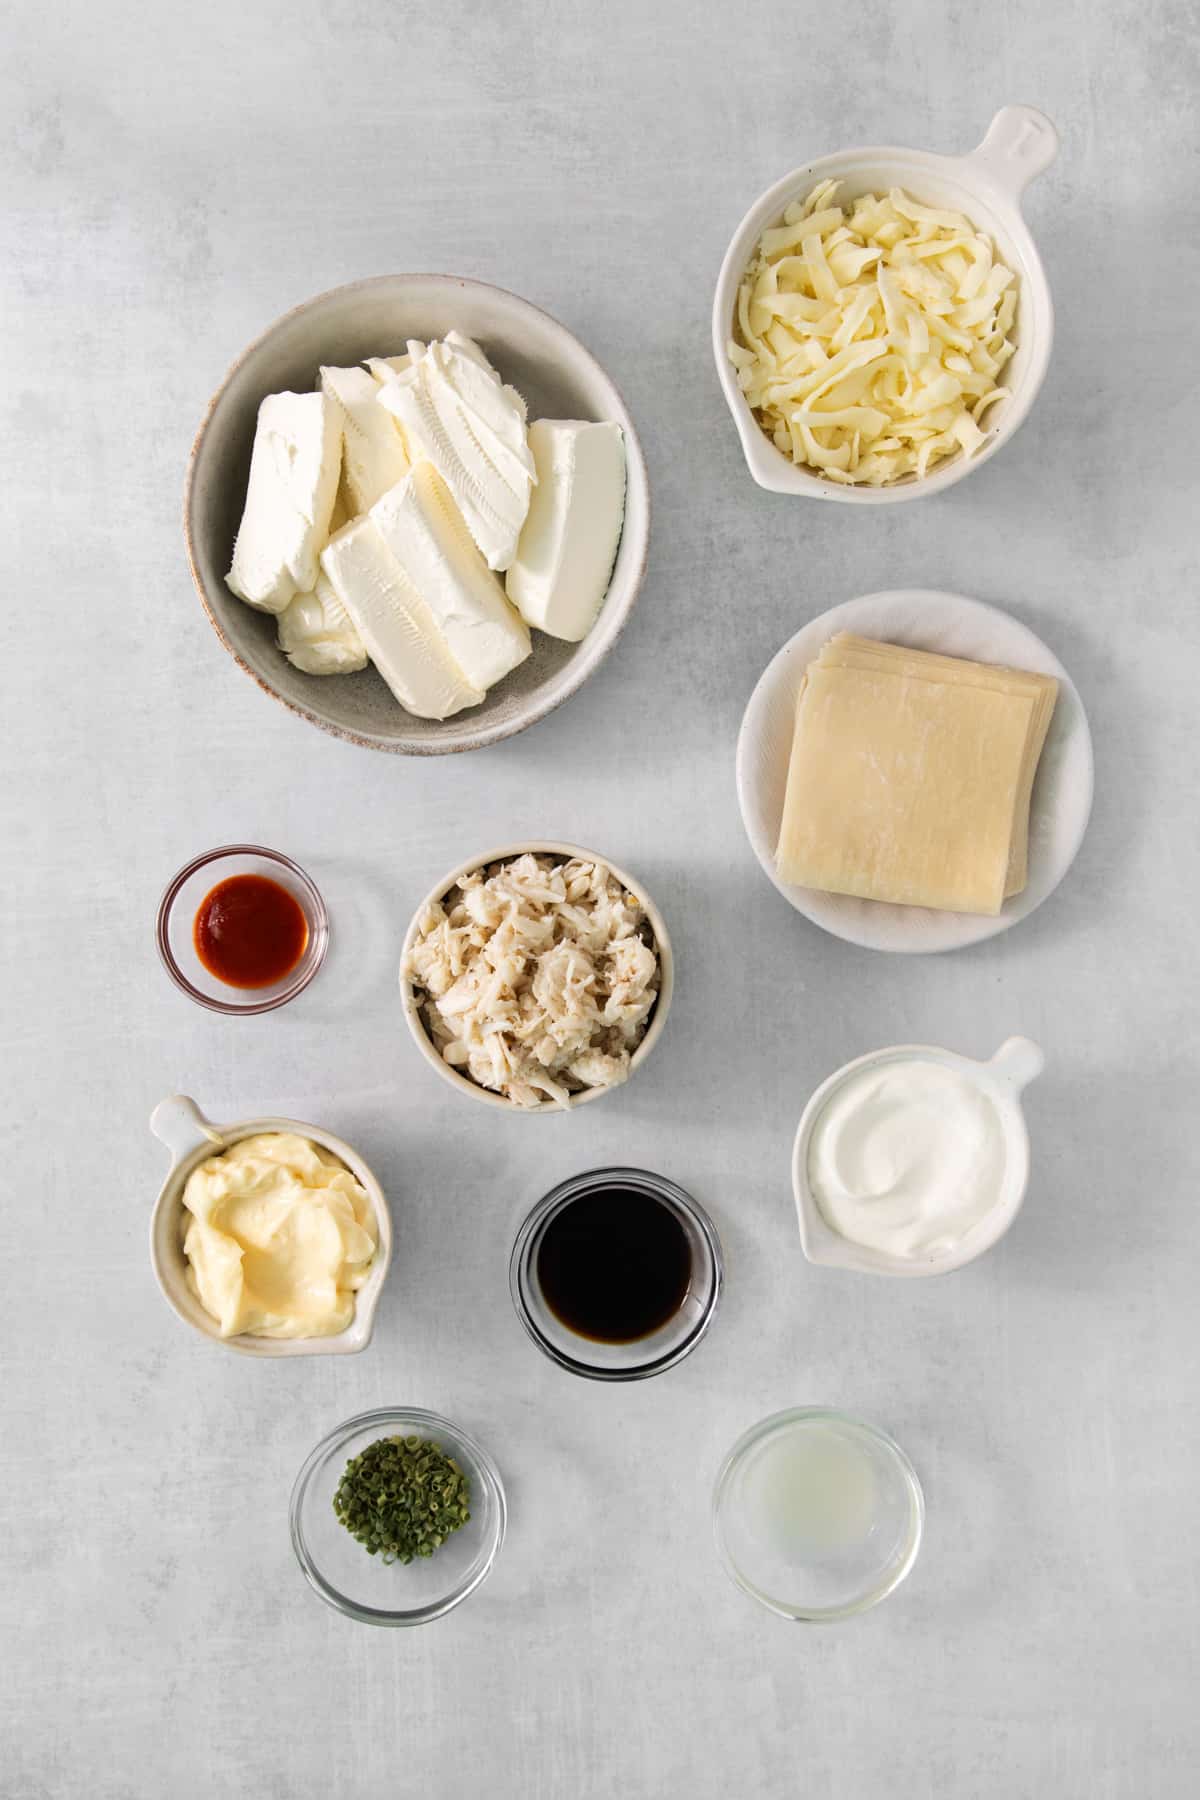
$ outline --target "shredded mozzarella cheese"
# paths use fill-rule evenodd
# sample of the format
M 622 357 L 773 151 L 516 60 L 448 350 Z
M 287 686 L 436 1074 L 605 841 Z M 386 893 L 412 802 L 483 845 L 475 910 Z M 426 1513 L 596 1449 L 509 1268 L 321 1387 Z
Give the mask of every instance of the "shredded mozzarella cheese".
M 727 348 L 739 385 L 769 436 L 790 459 L 842 484 L 886 485 L 909 475 L 921 478 L 939 461 L 954 454 L 973 455 L 986 440 L 979 421 L 995 401 L 1009 395 L 999 376 L 1016 349 L 1011 336 L 1017 302 L 1016 276 L 996 259 L 992 242 L 956 212 L 918 205 L 898 187 L 885 196 L 866 194 L 843 206 L 835 203 L 840 183 L 826 180 L 785 210 L 783 225 L 765 231 L 739 289 L 735 333 Z

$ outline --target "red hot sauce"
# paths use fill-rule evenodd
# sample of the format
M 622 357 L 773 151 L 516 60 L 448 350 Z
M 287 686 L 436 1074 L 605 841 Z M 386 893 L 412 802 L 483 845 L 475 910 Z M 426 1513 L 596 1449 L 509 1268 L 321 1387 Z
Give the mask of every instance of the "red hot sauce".
M 245 989 L 262 988 L 280 981 L 296 967 L 307 948 L 309 933 L 304 911 L 293 895 L 278 882 L 257 874 L 240 874 L 221 881 L 207 893 L 195 916 L 193 936 L 197 956 L 209 973 L 229 986 Z

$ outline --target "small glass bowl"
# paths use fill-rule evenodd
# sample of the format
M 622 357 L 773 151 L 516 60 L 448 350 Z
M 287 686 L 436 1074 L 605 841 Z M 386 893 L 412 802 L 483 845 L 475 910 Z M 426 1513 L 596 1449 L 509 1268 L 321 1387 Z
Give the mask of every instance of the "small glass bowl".
M 527 1216 L 515 1240 L 510 1261 L 510 1289 L 517 1314 L 530 1337 L 548 1357 L 574 1374 L 602 1381 L 625 1381 L 648 1378 L 676 1365 L 695 1348 L 713 1321 L 723 1281 L 721 1244 L 711 1220 L 697 1202 L 675 1183 L 649 1171 L 620 1167 L 596 1169 L 562 1182 L 541 1199 Z M 671 1212 L 688 1237 L 692 1266 L 688 1289 L 678 1311 L 660 1329 L 633 1341 L 607 1343 L 575 1334 L 554 1314 L 543 1296 L 537 1274 L 537 1254 L 546 1226 L 569 1203 L 595 1188 L 618 1186 L 635 1189 L 659 1201 Z
M 159 907 L 156 926 L 157 949 L 170 977 L 192 1000 L 209 1009 L 229 1015 L 255 1015 L 275 1009 L 295 998 L 311 981 L 324 961 L 329 939 L 329 919 L 321 895 L 307 873 L 284 854 L 260 846 L 234 845 L 217 848 L 199 856 L 178 872 L 167 887 Z M 195 914 L 212 888 L 225 879 L 243 874 L 261 875 L 285 888 L 301 907 L 309 929 L 306 947 L 298 963 L 280 981 L 261 987 L 240 989 L 221 981 L 205 968 L 194 947 Z
M 843 1619 L 868 1610 L 894 1590 L 910 1571 L 920 1550 L 925 1504 L 916 1472 L 899 1446 L 877 1427 L 826 1408 L 796 1408 L 772 1415 L 744 1432 L 723 1461 L 713 1493 L 714 1528 L 719 1555 L 733 1580 L 764 1607 L 789 1620 L 819 1622 Z
M 290 1503 L 290 1535 L 300 1567 L 313 1590 L 330 1606 L 361 1623 L 393 1627 L 421 1625 L 445 1615 L 469 1596 L 487 1578 L 502 1544 L 506 1525 L 506 1501 L 500 1474 L 486 1450 L 470 1435 L 436 1413 L 416 1408 L 386 1408 L 354 1416 L 325 1437 L 308 1457 L 295 1482 Z M 390 1565 L 366 1551 L 338 1520 L 332 1501 L 348 1461 L 381 1437 L 412 1434 L 431 1439 L 456 1460 L 469 1482 L 469 1521 L 451 1534 L 431 1557 Z

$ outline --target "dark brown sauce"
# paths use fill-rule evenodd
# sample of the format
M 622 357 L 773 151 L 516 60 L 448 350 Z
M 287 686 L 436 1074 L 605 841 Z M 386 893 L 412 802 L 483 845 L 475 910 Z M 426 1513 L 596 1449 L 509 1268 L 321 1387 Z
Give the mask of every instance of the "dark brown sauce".
M 217 979 L 230 986 L 247 989 L 269 986 L 282 979 L 298 965 L 308 945 L 308 925 L 303 909 L 291 893 L 279 883 L 258 874 L 239 874 L 221 881 L 205 897 L 196 913 L 193 934 L 195 950 L 202 964 Z
M 686 1233 L 671 1211 L 651 1195 L 626 1187 L 615 1186 L 586 1192 L 565 1205 L 544 1230 L 536 1254 L 536 1273 L 545 1302 L 564 1325 L 577 1335 L 605 1343 L 626 1343 L 645 1337 L 667 1323 L 679 1310 L 688 1289 L 691 1272 L 691 1251 Z

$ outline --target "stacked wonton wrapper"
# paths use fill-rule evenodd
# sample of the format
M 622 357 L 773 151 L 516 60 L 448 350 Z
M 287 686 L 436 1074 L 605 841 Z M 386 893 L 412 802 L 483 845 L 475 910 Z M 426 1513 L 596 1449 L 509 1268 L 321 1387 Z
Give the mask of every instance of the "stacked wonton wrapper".
M 1027 884 L 1030 805 L 1033 783 L 1057 699 L 1058 683 L 1053 677 L 938 655 L 841 633 L 831 639 L 805 674 L 798 702 L 777 861 L 781 879 L 797 885 L 861 898 L 992 916 Z

